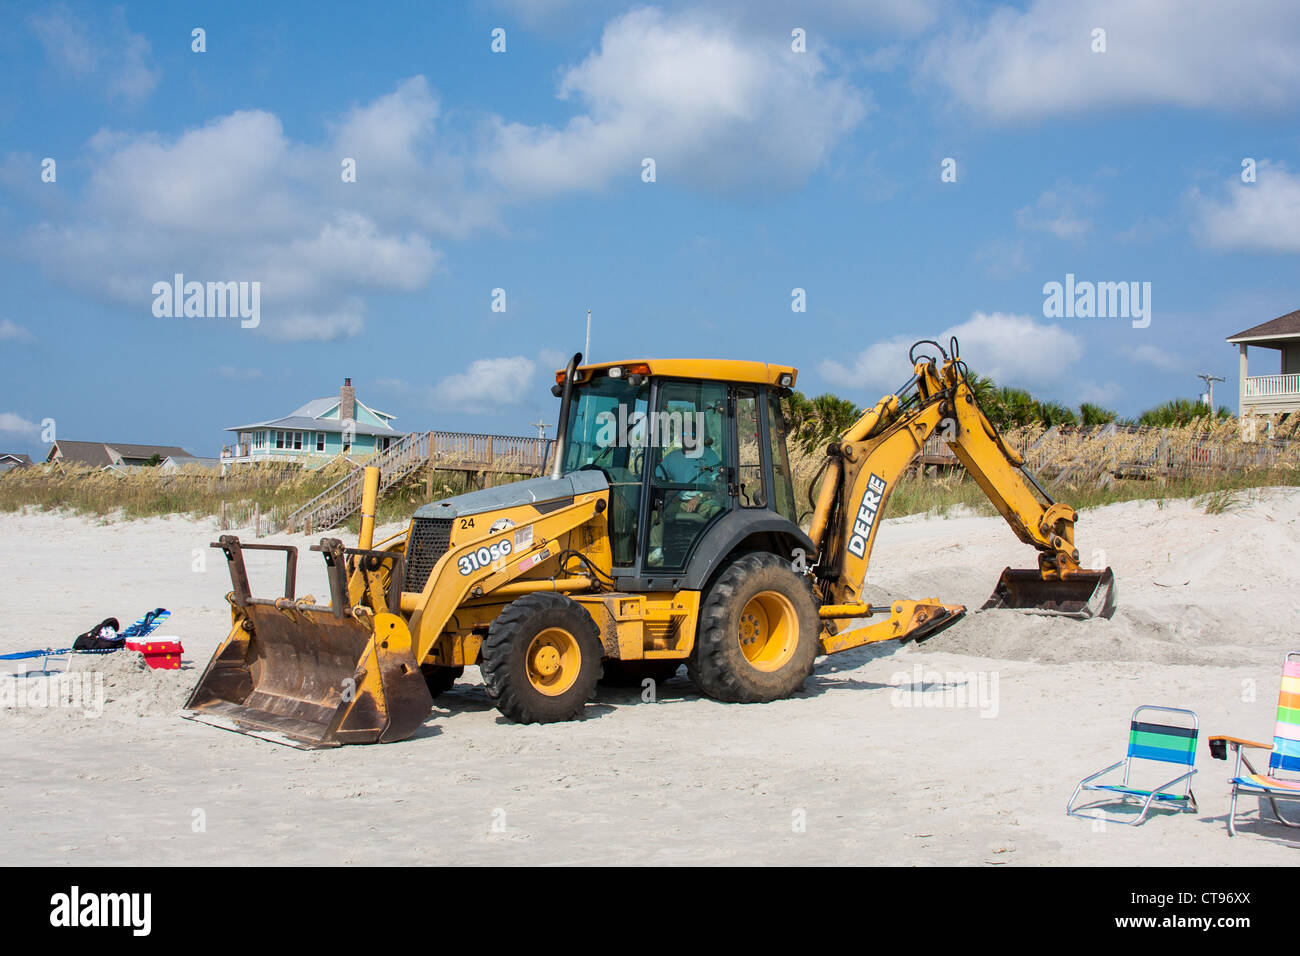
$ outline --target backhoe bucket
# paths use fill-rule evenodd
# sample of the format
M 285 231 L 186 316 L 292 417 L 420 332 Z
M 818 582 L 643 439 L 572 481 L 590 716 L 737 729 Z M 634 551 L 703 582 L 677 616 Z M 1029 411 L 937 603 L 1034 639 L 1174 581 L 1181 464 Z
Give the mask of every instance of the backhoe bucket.
M 339 541 L 326 538 L 316 550 L 323 551 L 330 571 L 332 598 L 330 607 L 292 599 L 296 549 L 288 546 L 242 545 L 234 536 L 223 536 L 217 545 L 226 553 L 235 587 L 229 596 L 234 625 L 187 701 L 185 718 L 308 750 L 350 743 L 389 742 L 408 738 L 431 713 L 432 699 L 415 657 L 412 638 L 401 614 L 349 606 L 346 561 L 348 555 L 376 556 L 382 553 L 343 548 Z M 287 554 L 286 594 L 272 601 L 249 597 L 242 550 L 281 550 Z M 401 555 L 388 554 L 371 561 L 389 560 L 390 581 L 401 582 Z
M 1101 571 L 1083 570 L 1071 572 L 1065 579 L 1053 578 L 1047 580 L 1039 570 L 1013 569 L 1008 567 L 1003 572 L 992 595 L 980 610 L 1004 608 L 1083 619 L 1095 617 L 1110 618 L 1116 609 L 1116 589 L 1113 572 L 1109 567 Z

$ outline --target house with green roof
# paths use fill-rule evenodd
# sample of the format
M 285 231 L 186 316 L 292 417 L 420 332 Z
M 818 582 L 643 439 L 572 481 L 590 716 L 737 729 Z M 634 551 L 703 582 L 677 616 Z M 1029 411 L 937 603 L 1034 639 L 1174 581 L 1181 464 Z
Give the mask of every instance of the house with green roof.
M 358 400 L 350 378 L 346 378 L 337 396 L 314 399 L 285 416 L 224 429 L 235 434 L 235 441 L 222 449 L 221 461 L 223 466 L 240 463 L 272 461 L 294 462 L 314 468 L 341 454 L 360 460 L 385 449 L 405 435 L 390 425 L 396 416 L 375 409 Z

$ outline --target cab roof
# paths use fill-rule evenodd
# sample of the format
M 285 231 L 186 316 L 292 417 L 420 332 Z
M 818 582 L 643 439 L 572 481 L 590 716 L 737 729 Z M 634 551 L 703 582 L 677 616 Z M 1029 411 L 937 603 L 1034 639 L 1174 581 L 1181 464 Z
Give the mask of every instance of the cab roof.
M 621 367 L 627 372 L 637 371 L 654 376 L 756 384 L 780 385 L 782 376 L 790 376 L 787 385 L 793 386 L 797 379 L 797 369 L 790 366 L 750 361 L 706 359 L 634 359 L 581 365 L 578 370 L 582 381 L 588 381 L 595 373 L 602 373 L 614 367 Z M 563 381 L 564 369 L 556 372 L 557 381 Z

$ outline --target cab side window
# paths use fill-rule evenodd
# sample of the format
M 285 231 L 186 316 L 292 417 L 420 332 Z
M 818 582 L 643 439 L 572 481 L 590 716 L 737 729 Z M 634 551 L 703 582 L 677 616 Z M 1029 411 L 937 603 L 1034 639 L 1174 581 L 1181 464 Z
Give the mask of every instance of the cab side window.
M 766 484 L 762 458 L 761 423 L 757 389 L 739 387 L 736 391 L 736 423 L 738 466 L 738 493 L 740 506 L 746 508 L 767 508 Z
M 768 414 L 772 469 L 774 485 L 773 494 L 775 510 L 784 517 L 797 524 L 798 520 L 794 489 L 794 482 L 787 449 L 787 431 L 779 395 L 774 391 L 768 390 Z

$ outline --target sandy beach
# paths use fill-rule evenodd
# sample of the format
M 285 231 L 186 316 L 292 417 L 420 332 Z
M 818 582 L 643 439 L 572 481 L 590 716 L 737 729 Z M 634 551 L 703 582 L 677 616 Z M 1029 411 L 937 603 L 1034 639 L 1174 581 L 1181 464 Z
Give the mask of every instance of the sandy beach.
M 0 628 L 0 653 L 63 645 L 107 615 L 128 622 L 156 605 L 174 612 L 157 636 L 176 635 L 185 645 L 184 669 L 152 672 L 127 653 L 96 660 L 104 694 L 103 711 L 13 705 L 0 710 L 4 763 L 0 792 L 6 862 L 28 864 L 484 864 L 661 863 L 1001 865 L 1283 865 L 1300 861 L 1281 826 L 1259 822 L 1255 800 L 1244 800 L 1238 839 L 1225 832 L 1231 766 L 1211 759 L 1204 738 L 1214 732 L 1270 740 L 1283 653 L 1300 647 L 1297 605 L 1300 489 L 1251 492 L 1224 514 L 1206 514 L 1203 501 L 1130 502 L 1083 513 L 1078 534 L 1085 563 L 1113 566 L 1120 593 L 1115 619 L 1082 622 L 999 611 L 976 613 L 1005 565 L 1028 567 L 1035 557 L 996 517 L 892 518 L 881 528 L 869 578 L 881 597 L 936 597 L 970 607 L 969 617 L 922 647 L 877 646 L 822 659 L 800 695 L 767 705 L 726 705 L 700 697 L 682 671 L 646 703 L 638 691 L 605 689 L 579 722 L 540 726 L 510 725 L 488 704 L 475 667 L 436 707 L 414 739 L 391 745 L 302 752 L 181 719 L 176 712 L 229 625 L 227 574 L 214 522 L 175 518 L 124 522 L 36 512 L 0 516 L 0 576 L 10 597 Z M 1141 826 L 1098 825 L 1064 815 L 1065 802 L 1079 779 L 1123 757 L 1130 713 L 1140 703 L 1189 708 L 1200 716 L 1196 815 L 1158 814 Z M 324 566 L 306 538 L 272 537 L 302 547 L 299 591 L 326 594 Z M 249 560 L 256 592 L 274 590 L 277 571 Z

